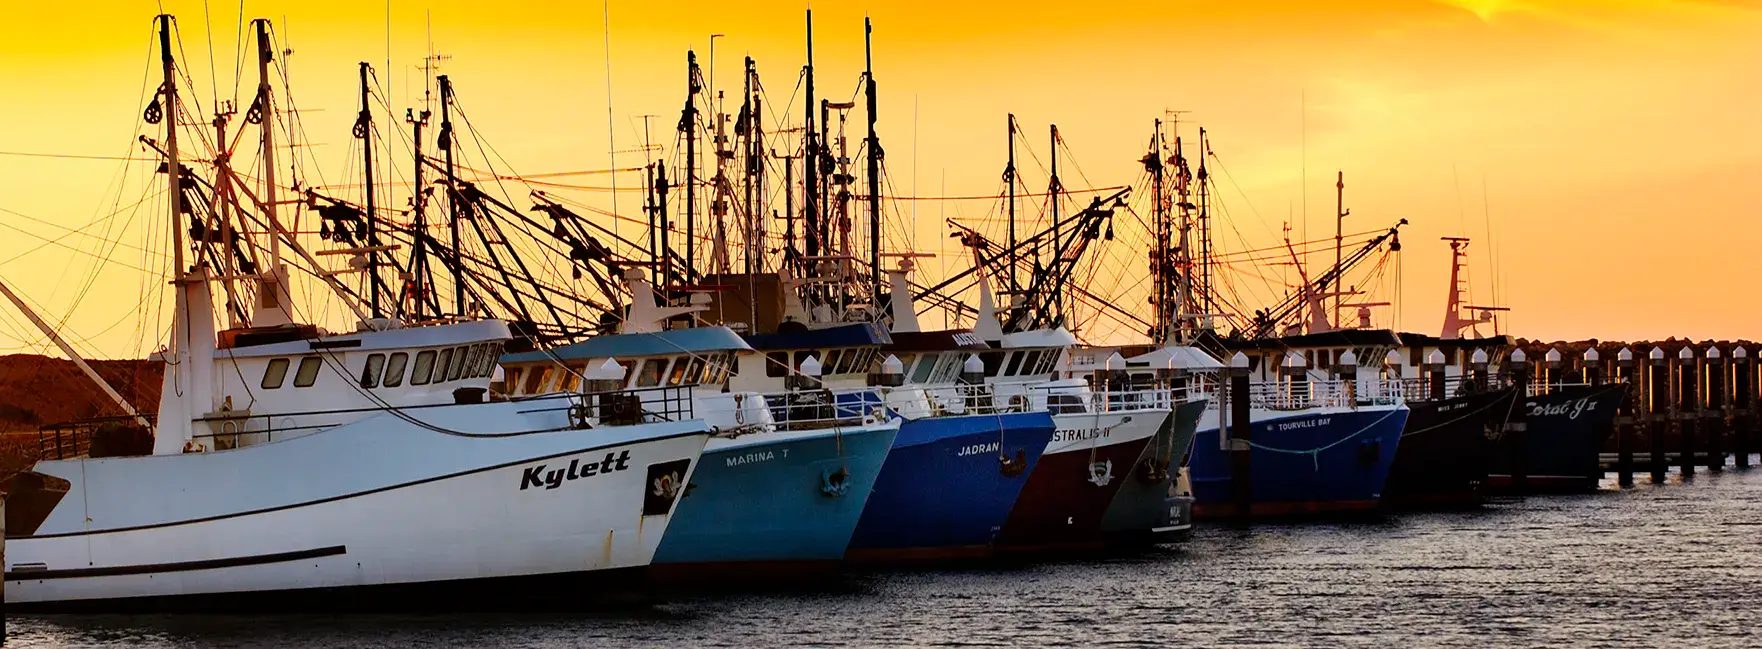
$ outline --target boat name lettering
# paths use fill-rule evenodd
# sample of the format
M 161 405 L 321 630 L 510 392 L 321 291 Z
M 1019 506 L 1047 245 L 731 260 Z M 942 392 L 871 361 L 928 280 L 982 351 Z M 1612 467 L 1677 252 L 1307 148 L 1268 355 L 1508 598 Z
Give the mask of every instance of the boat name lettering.
M 1572 402 L 1550 405 L 1531 405 L 1530 417 L 1554 416 L 1566 415 L 1569 420 L 1576 420 L 1582 413 L 1595 410 L 1595 403 L 1587 397 Z
M 747 464 L 769 461 L 775 459 L 775 453 L 769 450 L 753 452 L 726 458 L 726 466 L 731 467 L 739 466 Z
M 1056 431 L 1052 439 L 1053 442 L 1078 441 L 1108 437 L 1112 429 L 1112 426 L 1105 428 L 1060 429 Z
M 965 332 L 960 333 L 956 333 L 952 335 L 953 340 L 957 345 L 966 346 L 976 346 L 985 344 L 975 333 Z
M 530 488 L 556 489 L 568 481 L 627 470 L 631 451 L 625 450 L 619 453 L 607 452 L 602 460 L 594 461 L 585 461 L 581 458 L 572 459 L 567 468 L 552 469 L 546 472 L 546 463 L 524 468 L 519 490 L 526 490 Z
M 968 456 L 998 452 L 1001 446 L 1000 442 L 992 442 L 987 444 L 979 444 L 962 447 L 957 453 L 958 456 Z
M 1304 428 L 1311 428 L 1329 425 L 1331 418 L 1321 418 L 1307 419 L 1276 424 L 1277 430 L 1282 431 Z

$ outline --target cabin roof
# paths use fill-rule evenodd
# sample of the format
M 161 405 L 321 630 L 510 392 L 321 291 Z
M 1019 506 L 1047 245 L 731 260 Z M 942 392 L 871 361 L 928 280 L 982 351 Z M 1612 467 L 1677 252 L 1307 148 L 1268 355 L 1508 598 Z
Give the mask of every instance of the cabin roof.
M 891 332 L 892 343 L 884 347 L 887 352 L 927 352 L 965 350 L 986 351 L 992 349 L 970 329 L 951 329 L 951 330 L 920 332 Z
M 728 327 L 709 326 L 644 333 L 620 334 L 596 336 L 580 342 L 555 348 L 506 355 L 502 359 L 503 363 L 546 361 L 556 358 L 567 360 L 573 359 L 654 356 L 723 351 L 747 351 L 753 349 Z
M 851 323 L 832 326 L 763 334 L 748 334 L 744 336 L 745 342 L 756 350 L 786 350 L 852 347 L 890 344 L 892 339 L 886 331 L 872 323 Z
M 1503 335 L 1480 338 L 1470 338 L 1444 339 L 1428 335 L 1410 332 L 1398 333 L 1402 346 L 1417 347 L 1427 347 L 1445 349 L 1466 349 L 1489 348 L 1515 345 L 1515 341 L 1511 336 Z

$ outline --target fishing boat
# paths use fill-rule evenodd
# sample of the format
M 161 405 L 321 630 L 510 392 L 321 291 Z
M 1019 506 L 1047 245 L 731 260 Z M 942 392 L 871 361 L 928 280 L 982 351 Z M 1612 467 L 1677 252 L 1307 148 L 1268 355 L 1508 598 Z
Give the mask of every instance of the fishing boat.
M 273 179 L 247 204 L 223 189 L 221 210 L 189 200 L 195 175 L 179 158 L 180 125 L 204 123 L 180 105 L 171 16 L 156 18 L 164 78 L 147 111 L 147 122 L 163 122 L 169 225 L 174 234 L 175 302 L 160 403 L 152 418 L 117 398 L 128 418 L 77 432 L 94 441 L 35 463 L 18 485 L 39 487 L 20 499 L 35 506 L 8 509 L 5 602 L 16 609 L 186 608 L 264 611 L 301 607 L 493 606 L 511 602 L 574 603 L 638 572 L 650 562 L 708 438 L 707 426 L 685 409 L 627 412 L 602 406 L 641 397 L 629 392 L 484 401 L 496 358 L 511 336 L 504 321 L 461 319 L 407 326 L 345 299 L 360 319 L 356 331 L 334 334 L 294 320 L 283 246 L 310 264 L 314 257 L 276 220 Z M 273 152 L 268 67 L 273 55 L 266 20 L 255 23 L 259 46 L 264 168 Z M 245 212 L 260 213 L 271 227 L 254 235 Z M 216 182 L 241 184 L 221 159 Z M 217 332 L 216 310 L 231 318 L 232 326 Z M 187 238 L 190 230 L 235 235 Z M 342 284 L 333 273 L 320 275 L 332 289 Z M 217 284 L 229 299 L 216 304 Z M 101 458 L 80 453 L 102 447 Z
M 1202 351 L 1189 346 L 1156 347 L 1090 348 L 1072 352 L 1073 368 L 1104 367 L 1113 354 L 1132 353 L 1122 361 L 1136 391 L 1151 390 L 1173 408 L 1131 468 L 1102 519 L 1102 538 L 1115 545 L 1138 545 L 1178 540 L 1191 529 L 1193 496 L 1177 489 L 1197 428 L 1209 401 L 1196 384 L 1201 375 L 1215 373 L 1223 365 Z M 1096 357 L 1104 352 L 1109 356 L 1097 362 Z
M 875 399 L 884 400 L 886 410 L 904 418 L 845 553 L 845 560 L 870 563 L 980 557 L 989 554 L 997 535 L 1054 432 L 1052 417 L 1043 409 L 1036 411 L 1025 405 L 995 407 L 977 397 L 977 387 L 955 388 L 964 394 L 952 403 L 933 397 L 924 386 L 906 384 L 904 364 L 894 357 L 896 368 L 882 367 L 880 374 L 895 376 L 898 386 L 883 397 L 867 397 L 867 361 L 889 366 L 888 359 L 873 360 L 894 340 L 886 331 L 868 322 L 747 336 L 747 341 L 764 356 L 766 372 L 742 371 L 733 384 L 739 386 L 761 378 L 771 381 L 803 370 L 803 366 L 821 371 L 820 381 L 836 395 L 841 408 L 861 407 Z M 965 361 L 947 360 L 958 371 Z M 930 357 L 932 377 L 939 359 Z M 856 355 L 854 364 L 841 361 Z
M 695 386 L 694 404 L 714 433 L 670 523 L 668 533 L 657 549 L 650 575 L 666 583 L 700 583 L 730 576 L 800 579 L 827 572 L 842 559 L 902 423 L 878 408 L 829 406 L 830 399 L 808 404 L 821 390 L 734 391 L 730 374 L 765 375 L 768 358 L 758 354 L 735 332 L 721 325 L 666 329 L 661 324 L 670 317 L 706 307 L 657 307 L 653 290 L 638 270 L 626 275 L 632 287 L 632 306 L 619 334 L 594 337 L 580 343 L 502 357 L 507 386 L 512 394 L 575 391 L 593 380 L 613 380 L 619 389 Z M 820 365 L 837 374 L 862 373 L 862 369 L 836 352 Z M 850 361 L 864 350 L 852 347 Z

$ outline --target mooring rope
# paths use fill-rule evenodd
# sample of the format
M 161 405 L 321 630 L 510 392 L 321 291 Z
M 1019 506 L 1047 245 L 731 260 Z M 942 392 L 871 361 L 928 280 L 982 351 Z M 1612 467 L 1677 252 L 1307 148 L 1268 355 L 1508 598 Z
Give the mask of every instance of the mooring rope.
M 1251 447 L 1266 451 L 1298 455 L 1309 455 L 1316 470 L 1319 470 L 1319 454 L 1353 439 L 1376 427 L 1388 418 L 1401 411 L 1397 408 L 1389 410 L 1386 414 L 1362 428 L 1336 441 L 1317 448 L 1304 450 L 1286 449 L 1268 446 L 1249 440 L 1248 443 Z

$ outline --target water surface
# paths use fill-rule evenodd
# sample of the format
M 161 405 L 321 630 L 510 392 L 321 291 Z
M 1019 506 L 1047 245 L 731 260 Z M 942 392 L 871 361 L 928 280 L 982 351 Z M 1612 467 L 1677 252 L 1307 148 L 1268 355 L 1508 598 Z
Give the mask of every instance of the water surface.
M 13 616 L 7 647 L 469 647 L 1090 646 L 1220 647 L 1233 646 L 1615 646 L 1762 647 L 1762 469 L 1698 475 L 1684 484 L 1673 473 L 1668 484 L 1571 497 L 1541 497 L 1497 504 L 1480 511 L 1390 516 L 1371 521 L 1199 528 L 1185 544 L 1150 551 L 1053 562 L 857 575 L 812 593 L 694 596 L 652 606 L 599 613 L 400 616 Z

